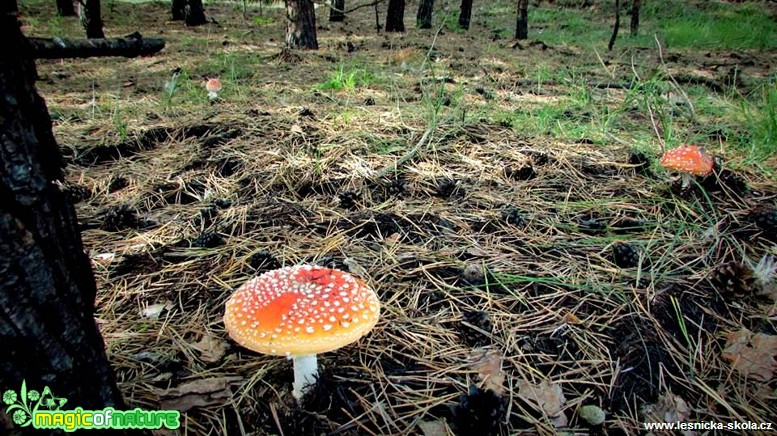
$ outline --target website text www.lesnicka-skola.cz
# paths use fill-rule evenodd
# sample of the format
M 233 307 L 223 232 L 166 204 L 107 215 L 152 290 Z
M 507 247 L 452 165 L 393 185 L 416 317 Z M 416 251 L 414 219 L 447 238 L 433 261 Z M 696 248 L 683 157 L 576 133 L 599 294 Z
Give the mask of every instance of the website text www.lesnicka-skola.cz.
M 704 421 L 700 422 L 681 422 L 672 422 L 658 423 L 652 422 L 643 424 L 644 430 L 727 430 L 731 431 L 742 430 L 755 430 L 764 431 L 777 430 L 774 423 L 768 422 L 741 421 L 729 422 Z

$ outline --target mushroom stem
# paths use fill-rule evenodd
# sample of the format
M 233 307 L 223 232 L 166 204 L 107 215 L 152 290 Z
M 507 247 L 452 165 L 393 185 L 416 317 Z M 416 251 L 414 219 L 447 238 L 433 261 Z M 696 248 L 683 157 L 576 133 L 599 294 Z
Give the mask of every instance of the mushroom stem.
M 681 190 L 685 190 L 689 188 L 693 179 L 692 180 L 692 175 L 691 175 L 687 173 L 682 173 L 682 179 Z
M 311 385 L 315 384 L 318 373 L 317 362 L 317 358 L 315 354 L 308 355 L 304 355 L 292 356 L 294 373 L 294 378 L 292 395 L 299 401 L 304 394 Z

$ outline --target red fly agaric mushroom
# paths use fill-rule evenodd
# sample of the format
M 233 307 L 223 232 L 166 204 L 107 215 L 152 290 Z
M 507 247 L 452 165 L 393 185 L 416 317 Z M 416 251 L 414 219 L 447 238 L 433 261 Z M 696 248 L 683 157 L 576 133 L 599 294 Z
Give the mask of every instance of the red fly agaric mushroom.
M 205 87 L 209 94 L 209 98 L 212 100 L 216 100 L 218 92 L 222 89 L 222 86 L 219 78 L 211 78 L 206 81 Z
M 294 374 L 293 396 L 299 400 L 305 392 L 305 387 L 314 383 L 317 372 L 317 354 L 334 350 L 356 341 L 371 330 L 379 319 L 380 304 L 375 292 L 358 279 L 343 271 L 308 265 L 301 265 L 269 271 L 247 282 L 237 289 L 226 304 L 224 320 L 226 328 L 232 338 L 242 346 L 260 353 L 286 356 L 293 360 Z
M 713 171 L 714 161 L 701 146 L 681 146 L 666 152 L 660 160 L 660 164 L 665 168 L 672 170 L 679 171 L 683 176 L 682 188 L 685 189 L 690 185 L 692 175 L 698 175 L 703 176 L 707 175 Z

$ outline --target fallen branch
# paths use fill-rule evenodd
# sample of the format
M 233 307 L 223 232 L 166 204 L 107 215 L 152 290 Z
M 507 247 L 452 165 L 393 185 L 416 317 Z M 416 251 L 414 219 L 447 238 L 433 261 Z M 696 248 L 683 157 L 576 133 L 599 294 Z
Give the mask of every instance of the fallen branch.
M 165 41 L 160 38 L 152 38 L 144 39 L 140 33 L 136 32 L 123 38 L 88 39 L 37 38 L 33 37 L 28 38 L 33 49 L 33 57 L 37 59 L 55 59 L 101 57 L 117 56 L 126 57 L 134 57 L 148 55 L 158 52 L 165 47 Z

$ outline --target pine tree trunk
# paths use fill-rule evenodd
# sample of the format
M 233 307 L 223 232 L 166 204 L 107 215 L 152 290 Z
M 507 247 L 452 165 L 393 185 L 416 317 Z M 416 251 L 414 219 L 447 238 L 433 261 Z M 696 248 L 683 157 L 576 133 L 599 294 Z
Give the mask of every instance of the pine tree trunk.
M 202 25 L 207 23 L 207 20 L 205 16 L 202 0 L 186 0 L 186 3 L 184 13 L 185 17 L 184 20 L 186 26 L 197 26 Z
M 313 0 L 286 0 L 286 9 L 287 27 L 285 40 L 287 48 L 318 49 L 315 20 L 315 12 Z
M 608 50 L 611 51 L 613 50 L 615 42 L 616 41 L 620 25 L 620 0 L 615 0 L 615 23 L 613 27 L 613 31 L 610 39 L 608 45 Z
M 516 28 L 515 38 L 518 40 L 524 40 L 528 38 L 528 15 L 527 11 L 528 7 L 528 0 L 519 0 L 518 4 L 518 8 Z
M 73 5 L 73 0 L 56 0 L 57 16 L 63 17 L 68 16 L 77 16 L 74 4 Z
M 630 33 L 632 37 L 638 36 L 639 22 L 639 18 L 642 1 L 640 0 L 633 0 L 632 3 L 631 15 L 630 28 Z
M 389 0 L 386 21 L 386 32 L 404 32 L 405 30 L 404 22 L 405 0 Z
M 331 5 L 329 19 L 330 22 L 340 22 L 344 21 L 345 16 L 344 12 L 345 8 L 345 0 L 332 0 Z
M 103 24 L 101 18 L 101 13 L 100 0 L 83 0 L 80 7 L 80 17 L 82 24 L 86 31 L 87 38 L 105 38 L 103 30 Z
M 472 10 L 472 6 L 473 0 L 462 0 L 460 8 L 460 14 L 458 23 L 461 28 L 469 30 L 470 26 L 471 16 Z
M 63 161 L 52 131 L 52 126 L 46 105 L 34 88 L 36 69 L 28 43 L 22 34 L 15 14 L 9 13 L 15 0 L 5 0 L 0 3 L 0 96 L 3 102 L 0 106 L 0 315 L 0 350 L 0 387 L 19 391 L 24 380 L 27 388 L 40 392 L 47 386 L 55 397 L 67 398 L 69 404 L 87 409 L 101 409 L 107 406 L 123 408 L 123 403 L 104 350 L 104 343 L 94 319 L 95 284 L 89 259 L 84 252 L 74 208 L 53 182 L 63 178 Z
M 186 0 L 172 0 L 171 9 L 171 15 L 173 21 L 183 21 L 185 18 L 185 14 Z
M 434 0 L 421 0 L 418 11 L 417 16 L 417 24 L 418 28 L 423 29 L 430 29 L 432 26 L 433 6 Z

